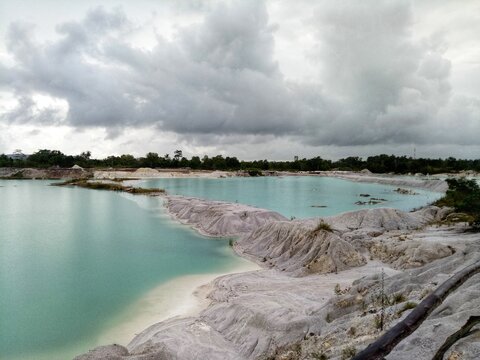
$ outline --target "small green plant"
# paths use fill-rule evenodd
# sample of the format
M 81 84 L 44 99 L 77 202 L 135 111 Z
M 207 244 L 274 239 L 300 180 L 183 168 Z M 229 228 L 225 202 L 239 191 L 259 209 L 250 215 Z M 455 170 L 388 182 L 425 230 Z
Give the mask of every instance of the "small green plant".
M 231 239 L 229 239 L 229 246 L 232 247 L 233 247 L 233 246 L 235 242 L 235 240 Z
M 320 220 L 319 222 L 313 231 L 313 233 L 318 233 L 316 232 L 322 231 L 333 232 L 333 230 L 331 226 L 323 220 Z
M 380 314 L 375 314 L 374 319 L 374 323 L 375 329 L 380 330 L 382 329 L 383 324 L 383 320 Z
M 328 360 L 327 354 L 326 356 L 323 352 L 314 352 L 309 355 L 314 359 L 319 360 Z
M 342 360 L 346 360 L 350 359 L 354 356 L 356 355 L 356 348 L 353 346 L 348 346 L 342 349 L 342 354 L 341 358 Z
M 341 289 L 340 284 L 337 283 L 335 286 L 334 291 L 335 295 L 339 296 L 340 295 L 342 294 L 342 290 Z
M 355 336 L 356 334 L 356 329 L 353 325 L 352 327 L 350 327 L 347 333 L 352 336 Z
M 331 323 L 333 320 L 330 312 L 328 312 L 325 319 L 327 323 Z
M 410 309 L 412 309 L 416 307 L 417 305 L 417 303 L 409 301 L 408 302 L 404 304 L 400 310 L 398 311 L 398 315 L 400 315 L 404 312 Z
M 347 293 L 350 289 L 350 287 L 347 287 L 343 289 L 339 286 L 341 285 L 337 283 L 334 288 L 334 291 L 335 295 L 339 296 Z
M 406 300 L 405 296 L 401 293 L 395 293 L 397 294 L 393 294 L 392 299 L 392 303 L 394 304 L 398 304 L 404 302 Z

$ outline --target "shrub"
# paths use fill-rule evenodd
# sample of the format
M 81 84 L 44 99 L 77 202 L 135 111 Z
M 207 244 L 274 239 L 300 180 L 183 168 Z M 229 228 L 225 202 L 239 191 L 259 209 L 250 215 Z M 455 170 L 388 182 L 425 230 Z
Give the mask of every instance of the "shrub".
M 356 348 L 353 346 L 348 346 L 342 349 L 342 355 L 341 359 L 343 360 L 347 360 L 352 358 L 352 357 L 356 355 Z
M 454 178 L 446 179 L 449 188 L 443 198 L 435 202 L 435 205 L 440 206 L 446 206 L 453 207 L 455 211 L 464 213 L 472 216 L 473 218 L 469 223 L 477 229 L 480 229 L 480 187 L 476 181 L 476 180 L 462 178 L 458 179 Z
M 402 308 L 398 311 L 398 315 L 400 315 L 404 312 L 410 309 L 412 309 L 416 307 L 417 305 L 417 303 L 409 301 L 410 302 L 405 303 Z
M 405 296 L 401 293 L 397 293 L 392 296 L 392 303 L 394 304 L 398 304 L 404 302 L 406 300 Z
M 342 294 L 342 293 L 341 289 L 340 284 L 337 283 L 335 286 L 334 291 L 334 293 L 338 296 Z
M 252 168 L 246 170 L 249 175 L 250 176 L 255 177 L 259 176 L 263 176 L 263 174 L 261 170 L 260 169 Z
M 310 355 L 313 359 L 320 360 L 326 360 L 328 359 L 327 355 L 326 355 L 322 352 L 313 352 L 315 353 L 311 353 Z
M 333 230 L 331 226 L 323 220 L 320 220 L 319 222 L 313 231 L 315 233 L 324 230 L 322 231 L 333 232 Z

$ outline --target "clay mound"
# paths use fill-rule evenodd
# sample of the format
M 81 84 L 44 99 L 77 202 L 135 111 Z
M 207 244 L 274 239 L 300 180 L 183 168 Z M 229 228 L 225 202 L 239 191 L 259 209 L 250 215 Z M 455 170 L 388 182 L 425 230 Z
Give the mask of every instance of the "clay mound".
M 247 233 L 272 221 L 279 221 L 286 220 L 285 217 L 275 212 L 244 205 L 217 201 L 211 201 L 195 198 L 191 198 L 179 196 L 167 196 L 166 206 L 170 213 L 182 223 L 191 225 L 201 233 L 208 236 L 222 237 L 227 236 L 235 236 Z
M 366 209 L 344 213 L 339 215 L 327 218 L 324 220 L 337 230 L 342 231 L 350 231 L 362 228 L 365 229 L 380 229 L 384 231 L 399 230 L 410 230 L 417 229 L 424 225 L 427 221 L 423 216 L 418 216 L 414 213 L 408 213 L 400 210 L 389 208 L 377 208 L 373 209 Z
M 237 251 L 269 266 L 274 267 L 282 271 L 286 271 L 298 276 L 314 273 L 326 273 L 335 272 L 362 265 L 366 263 L 362 255 L 350 244 L 332 232 L 314 229 L 309 222 L 273 222 L 261 227 L 239 240 L 235 245 Z

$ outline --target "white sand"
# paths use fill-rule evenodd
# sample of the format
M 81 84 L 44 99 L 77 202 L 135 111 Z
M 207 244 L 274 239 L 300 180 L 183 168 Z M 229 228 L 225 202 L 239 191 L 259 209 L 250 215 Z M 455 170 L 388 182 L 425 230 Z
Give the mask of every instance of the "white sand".
M 207 296 L 212 289 L 210 282 L 216 278 L 223 275 L 251 271 L 261 269 L 258 265 L 244 259 L 238 258 L 235 265 L 225 272 L 182 276 L 171 280 L 151 290 L 136 302 L 130 306 L 110 323 L 107 330 L 100 335 L 97 340 L 98 345 L 109 343 L 114 343 L 126 346 L 134 337 L 134 336 L 153 324 L 160 322 L 173 317 L 177 317 L 196 316 L 211 303 Z

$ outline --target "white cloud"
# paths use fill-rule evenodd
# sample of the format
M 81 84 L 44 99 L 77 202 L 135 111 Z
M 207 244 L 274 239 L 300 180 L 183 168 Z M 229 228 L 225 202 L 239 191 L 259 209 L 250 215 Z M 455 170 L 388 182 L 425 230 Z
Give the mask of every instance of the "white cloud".
M 260 157 L 288 157 L 294 152 L 339 154 L 349 148 L 354 155 L 368 154 L 370 150 L 391 152 L 408 150 L 414 144 L 422 144 L 432 150 L 438 144 L 461 155 L 463 146 L 469 154 L 478 144 L 480 103 L 471 90 L 480 87 L 479 81 L 471 76 L 476 68 L 470 62 L 479 51 L 472 32 L 460 23 L 472 23 L 471 10 L 478 6 L 473 2 L 468 2 L 452 16 L 460 29 L 450 31 L 442 23 L 452 8 L 452 2 L 423 2 L 419 5 L 401 1 L 378 2 L 368 1 L 323 1 L 314 5 L 309 1 L 230 1 L 165 2 L 156 10 L 149 7 L 153 3 L 143 2 L 144 13 L 132 11 L 133 17 L 128 17 L 122 7 L 92 7 L 81 20 L 77 14 L 54 25 L 55 36 L 35 38 L 34 25 L 13 21 L 10 25 L 5 44 L 6 54 L 0 57 L 0 90 L 17 100 L 0 110 L 0 121 L 10 134 L 24 126 L 53 130 L 59 128 L 93 134 L 107 143 L 100 151 L 146 153 L 145 140 L 136 145 L 132 130 L 139 136 L 153 133 L 155 147 L 162 149 L 180 144 L 187 150 L 229 152 L 245 158 Z M 41 137 L 24 134 L 33 143 L 37 144 Z M 72 146 L 65 141 L 57 144 L 64 151 Z M 468 43 L 470 51 L 465 56 L 460 55 Z M 466 76 L 476 85 L 464 85 Z M 88 146 L 89 140 L 79 136 Z

